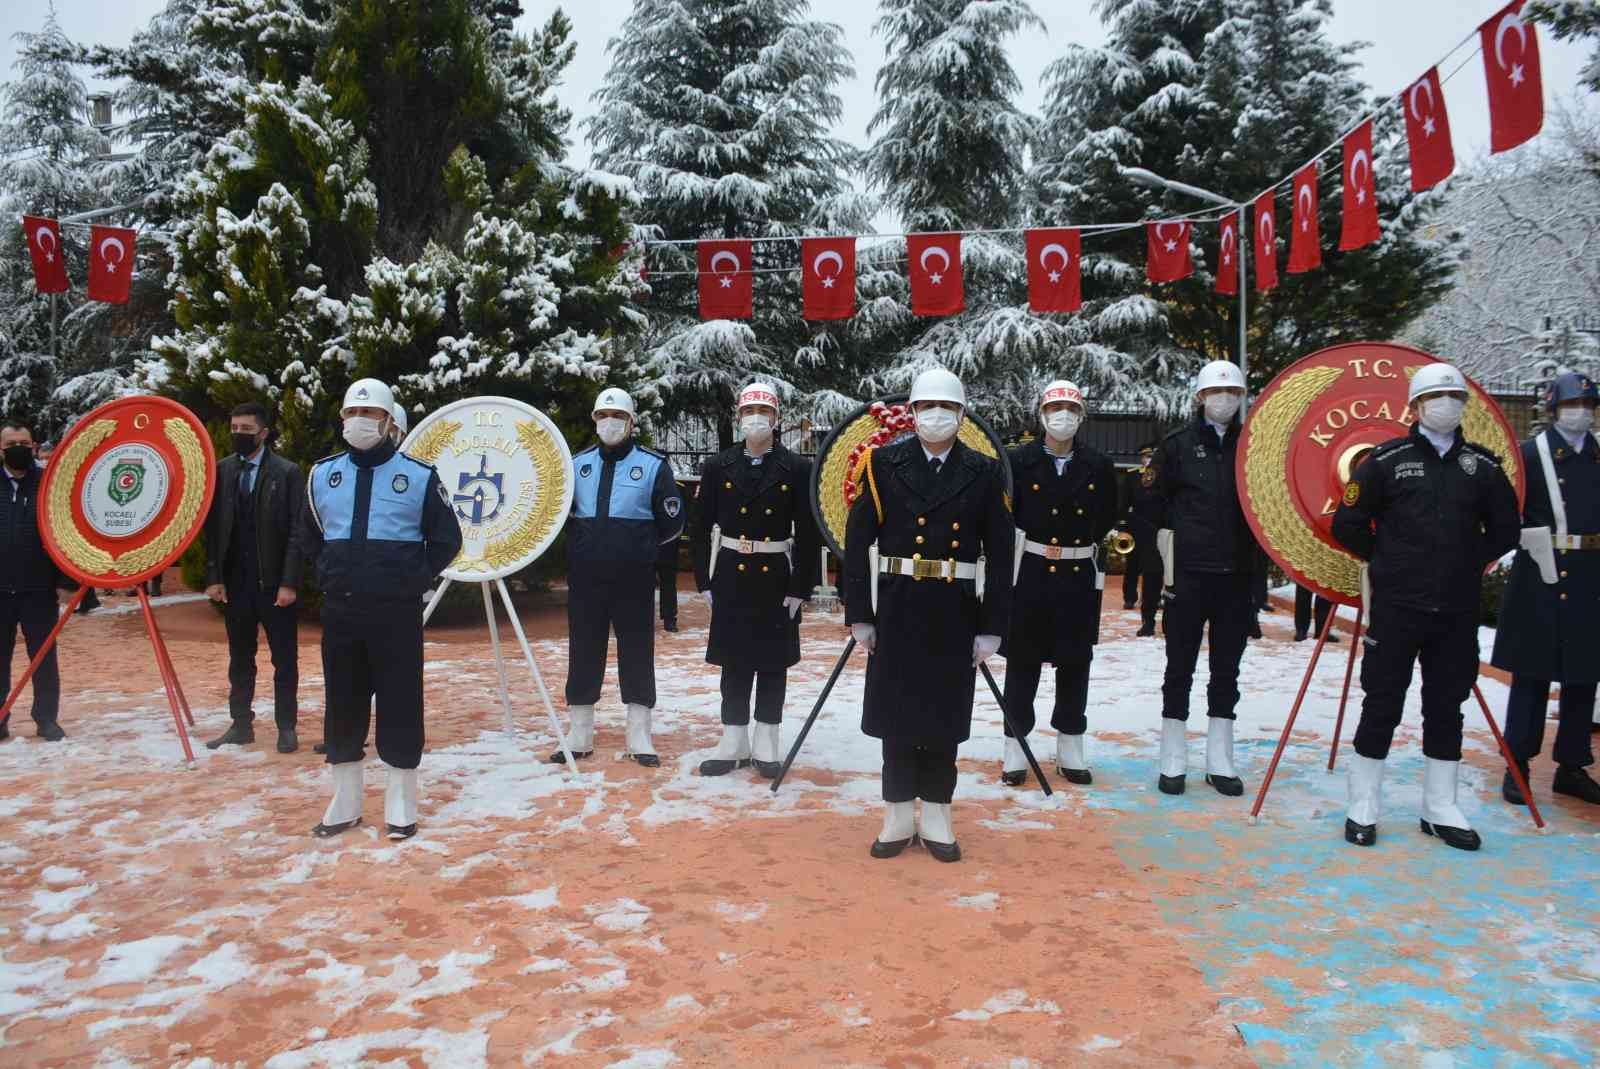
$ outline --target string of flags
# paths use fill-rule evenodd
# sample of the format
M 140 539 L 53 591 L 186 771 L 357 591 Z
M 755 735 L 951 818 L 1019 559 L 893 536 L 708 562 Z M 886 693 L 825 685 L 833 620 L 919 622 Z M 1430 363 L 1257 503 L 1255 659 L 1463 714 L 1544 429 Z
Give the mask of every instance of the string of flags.
M 1320 158 L 1336 147 L 1342 148 L 1340 251 L 1354 251 L 1376 242 L 1381 235 L 1373 160 L 1373 122 L 1384 106 L 1400 103 L 1410 152 L 1412 192 L 1429 190 L 1454 172 L 1455 160 L 1442 84 L 1437 63 L 1395 98 L 1384 102 L 1342 138 L 1292 173 L 1288 274 L 1314 271 L 1322 265 L 1318 183 Z M 694 244 L 701 319 L 750 319 L 754 307 L 754 246 L 757 240 L 799 241 L 803 316 L 812 321 L 849 319 L 856 314 L 856 235 L 789 239 L 716 239 L 658 242 L 665 245 Z M 1024 230 L 1030 312 L 1071 313 L 1081 308 L 1081 245 L 1084 234 L 1143 226 L 1147 237 L 1147 279 L 1156 284 L 1174 283 L 1195 273 L 1191 246 L 1196 217 L 1078 227 L 1043 227 Z M 1543 122 L 1542 76 L 1536 29 L 1520 17 L 1525 0 L 1513 0 L 1477 28 L 1488 88 L 1492 154 L 1517 147 L 1539 133 Z M 912 314 L 928 317 L 953 316 L 965 308 L 961 246 L 963 235 L 996 231 L 951 231 L 906 234 Z M 1216 293 L 1238 294 L 1247 211 L 1255 218 L 1249 233 L 1256 262 L 1255 289 L 1267 293 L 1278 286 L 1276 199 L 1280 180 L 1246 205 L 1219 218 Z M 91 230 L 88 296 L 93 300 L 126 303 L 132 276 L 135 230 L 95 225 Z M 69 288 L 57 220 L 24 215 L 23 224 L 40 294 L 60 293 Z

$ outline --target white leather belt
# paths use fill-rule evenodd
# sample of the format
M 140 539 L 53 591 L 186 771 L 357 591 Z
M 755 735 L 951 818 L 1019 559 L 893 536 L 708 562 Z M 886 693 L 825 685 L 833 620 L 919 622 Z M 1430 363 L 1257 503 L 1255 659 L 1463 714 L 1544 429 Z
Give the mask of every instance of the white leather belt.
M 977 578 L 977 564 L 950 560 L 901 558 L 884 556 L 879 559 L 879 569 L 883 574 L 911 576 L 916 579 L 942 579 L 948 581 Z
M 1064 547 L 1056 545 L 1047 545 L 1029 540 L 1024 543 L 1025 551 L 1051 560 L 1070 559 L 1087 559 L 1093 557 L 1096 548 L 1091 546 L 1075 547 Z
M 719 550 L 736 552 L 742 555 L 759 554 L 780 554 L 787 553 L 793 548 L 793 539 L 778 541 L 734 538 L 723 536 Z
M 1593 534 L 1587 535 L 1569 535 L 1552 535 L 1552 540 L 1555 548 L 1565 550 L 1595 550 L 1600 549 L 1600 535 Z

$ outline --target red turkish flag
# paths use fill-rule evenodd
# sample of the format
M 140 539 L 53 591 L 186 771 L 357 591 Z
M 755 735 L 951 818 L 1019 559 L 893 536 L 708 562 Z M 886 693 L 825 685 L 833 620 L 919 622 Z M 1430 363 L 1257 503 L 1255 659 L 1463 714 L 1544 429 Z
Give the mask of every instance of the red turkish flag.
M 1255 278 L 1257 292 L 1267 292 L 1277 287 L 1278 281 L 1276 255 L 1275 192 L 1269 189 L 1258 197 L 1254 203 L 1255 214 L 1254 239 L 1256 266 Z
M 1304 273 L 1315 269 L 1321 265 L 1319 219 L 1318 215 L 1319 201 L 1317 183 L 1318 175 L 1316 161 L 1313 160 L 1295 174 L 1292 187 L 1293 199 L 1291 246 L 1287 269 L 1289 273 Z
M 1227 216 L 1221 221 L 1219 233 L 1219 251 L 1215 290 L 1218 294 L 1237 295 L 1240 265 L 1239 230 L 1242 220 L 1242 213 Z
M 699 308 L 701 319 L 749 319 L 753 314 L 752 242 L 748 240 L 704 240 L 697 242 Z
M 91 228 L 89 276 L 87 290 L 88 299 L 111 303 L 127 303 L 134 265 L 136 234 L 135 230 L 95 225 Z
M 1343 214 L 1339 248 L 1344 251 L 1358 249 L 1379 240 L 1380 234 L 1375 178 L 1372 165 L 1372 122 L 1370 118 L 1346 136 L 1343 145 Z
M 1504 152 L 1532 138 L 1542 128 L 1543 112 L 1541 67 L 1535 27 L 1519 17 L 1525 0 L 1514 0 L 1480 27 L 1490 110 L 1492 153 Z
M 1025 236 L 1030 311 L 1037 313 L 1055 312 L 1066 313 L 1077 311 L 1081 306 L 1081 287 L 1080 236 L 1078 230 L 1069 228 L 1027 229 Z
M 61 245 L 59 224 L 53 219 L 23 215 L 23 226 L 35 274 L 37 292 L 44 294 L 65 292 L 69 287 Z
M 911 234 L 907 237 L 912 307 L 913 314 L 921 316 L 942 316 L 962 312 L 964 305 L 963 280 L 959 232 Z
M 1168 220 L 1147 224 L 1147 276 L 1150 282 L 1161 283 L 1176 281 L 1186 277 L 1194 271 L 1189 245 L 1191 222 Z
M 1432 187 L 1450 175 L 1455 167 L 1449 122 L 1438 71 L 1435 67 L 1407 89 L 1402 97 L 1402 101 L 1411 160 L 1411 185 L 1415 193 Z
M 809 238 L 801 242 L 803 317 L 809 321 L 848 319 L 856 312 L 856 242 L 854 237 L 836 238 Z

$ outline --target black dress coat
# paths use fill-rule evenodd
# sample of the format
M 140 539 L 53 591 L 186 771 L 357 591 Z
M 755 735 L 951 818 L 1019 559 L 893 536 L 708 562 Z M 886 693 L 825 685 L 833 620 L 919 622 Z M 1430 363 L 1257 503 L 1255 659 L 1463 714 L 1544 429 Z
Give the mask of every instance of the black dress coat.
M 1000 464 L 956 441 L 937 476 L 929 466 L 920 440 L 914 437 L 870 452 L 871 486 L 864 464 L 860 492 L 849 514 L 846 532 L 846 621 L 876 623 L 878 647 L 867 663 L 862 728 L 867 735 L 911 744 L 946 747 L 968 739 L 976 680 L 972 659 L 974 638 L 981 634 L 1005 636 L 1011 612 L 1013 525 Z M 880 575 L 877 609 L 872 606 L 868 549 L 876 541 L 883 556 L 976 562 L 986 557 L 986 594 L 980 602 L 973 580 L 918 579 L 910 576 Z
M 1008 451 L 1012 471 L 1015 525 L 1032 541 L 1074 549 L 1093 546 L 1102 555 L 1101 543 L 1116 521 L 1117 495 L 1114 464 L 1108 456 L 1086 445 L 1077 445 L 1060 475 L 1041 441 Z M 1010 632 L 1000 653 L 1009 658 L 1039 663 L 1077 664 L 1090 660 L 1099 632 L 1101 593 L 1096 584 L 1095 559 L 1052 560 L 1030 553 L 1023 555 L 1014 593 Z
M 298 589 L 302 583 L 304 564 L 296 537 L 305 507 L 305 478 L 298 465 L 266 447 L 263 451 L 251 492 L 255 507 L 256 555 L 260 575 L 255 577 L 260 592 L 274 594 L 280 586 Z M 226 565 L 234 549 L 230 544 L 235 532 L 236 490 L 244 460 L 232 452 L 216 463 L 216 489 L 205 526 L 207 585 L 224 584 L 229 578 Z
M 1600 651 L 1595 642 L 1600 629 L 1600 550 L 1556 550 L 1557 584 L 1545 584 L 1528 552 L 1518 548 L 1504 593 L 1491 660 L 1492 665 L 1530 679 L 1579 683 L 1600 683 Z M 1600 534 L 1600 449 L 1591 435 L 1577 452 L 1556 429 L 1545 431 L 1564 504 L 1569 535 Z M 1521 444 L 1522 465 L 1528 479 L 1522 526 L 1555 528 L 1543 470 L 1533 438 Z
M 759 464 L 752 464 L 740 443 L 709 458 L 703 465 L 691 529 L 691 546 L 698 590 L 713 592 L 712 615 L 706 659 L 711 664 L 760 671 L 781 670 L 799 662 L 799 612 L 792 619 L 782 604 L 787 595 L 808 600 L 815 585 L 820 553 L 820 537 L 809 505 L 810 461 L 775 443 Z M 730 544 L 743 537 L 767 541 L 795 540 L 791 554 L 739 554 Z M 709 574 L 711 530 L 719 524 L 723 540 L 714 576 Z

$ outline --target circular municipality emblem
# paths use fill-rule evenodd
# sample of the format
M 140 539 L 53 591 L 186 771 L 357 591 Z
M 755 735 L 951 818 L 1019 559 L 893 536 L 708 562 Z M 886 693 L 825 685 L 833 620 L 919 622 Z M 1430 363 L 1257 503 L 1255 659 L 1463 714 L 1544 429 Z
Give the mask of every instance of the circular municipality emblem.
M 65 437 L 46 469 L 40 491 L 39 526 L 47 551 L 64 572 L 84 585 L 126 586 L 145 581 L 170 565 L 187 548 L 202 528 L 214 489 L 215 455 L 205 428 L 189 410 L 165 397 L 141 396 L 114 400 L 85 415 Z
M 1330 600 L 1349 605 L 1359 601 L 1359 562 L 1331 536 L 1332 518 L 1342 500 L 1356 505 L 1360 491 L 1350 481 L 1363 459 L 1379 443 L 1408 434 L 1412 423 L 1405 400 L 1409 381 L 1418 369 L 1438 359 L 1422 350 L 1390 343 L 1360 342 L 1331 347 L 1301 359 L 1277 375 L 1251 407 L 1236 451 L 1235 472 L 1241 507 L 1262 548 L 1295 581 Z M 1525 489 L 1517 438 L 1495 401 L 1469 378 L 1470 399 L 1463 418 L 1463 436 L 1498 455 L 1520 501 Z M 1462 469 L 1470 475 L 1479 460 L 1474 454 L 1461 454 Z
M 407 435 L 401 451 L 436 466 L 443 490 L 460 523 L 464 548 L 443 575 L 455 581 L 485 581 L 512 575 L 537 559 L 558 536 L 571 505 L 574 487 L 572 458 L 564 437 L 554 423 L 535 407 L 508 398 L 488 396 L 457 401 L 428 415 Z

